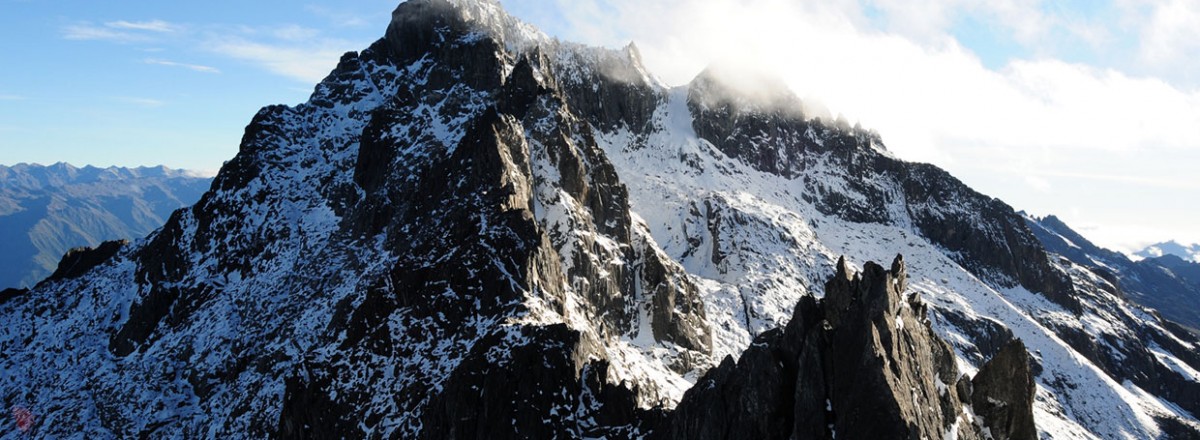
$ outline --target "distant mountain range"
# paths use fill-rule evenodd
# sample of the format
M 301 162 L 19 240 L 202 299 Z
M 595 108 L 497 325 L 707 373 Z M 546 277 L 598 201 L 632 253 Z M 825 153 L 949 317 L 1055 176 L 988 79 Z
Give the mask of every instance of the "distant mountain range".
M 0 165 L 0 248 L 0 288 L 32 286 L 53 272 L 58 262 L 69 249 L 85 246 L 95 246 L 106 240 L 139 239 L 162 225 L 173 211 L 196 202 L 211 184 L 211 178 L 201 177 L 192 172 L 159 167 L 120 168 L 75 167 L 65 162 L 47 166 L 34 164 Z
M 1171 255 L 1195 263 L 1200 263 L 1200 244 L 1184 245 L 1174 241 L 1169 241 L 1148 246 L 1142 250 L 1135 253 L 1135 256 L 1143 258 L 1156 258 Z
M 1058 218 L 1052 215 L 1042 218 L 1026 215 L 1031 230 L 1048 251 L 1059 255 L 1076 264 L 1091 268 L 1097 274 L 1106 280 L 1115 291 L 1144 306 L 1155 309 L 1164 317 L 1186 327 L 1194 333 L 1200 334 L 1200 265 L 1193 259 L 1184 259 L 1190 249 L 1175 242 L 1163 243 L 1152 246 L 1138 253 L 1143 259 L 1135 262 L 1124 254 L 1097 246 L 1073 230 Z

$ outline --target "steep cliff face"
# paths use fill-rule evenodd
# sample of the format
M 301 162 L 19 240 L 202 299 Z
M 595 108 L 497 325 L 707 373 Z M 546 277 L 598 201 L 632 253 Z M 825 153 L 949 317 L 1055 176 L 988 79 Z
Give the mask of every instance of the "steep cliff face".
M 934 167 L 896 161 L 870 132 L 805 118 L 793 95 L 775 93 L 743 99 L 706 74 L 691 85 L 669 89 L 646 75 L 636 48 L 594 49 L 553 40 L 504 13 L 494 1 L 413 0 L 398 6 L 384 38 L 360 53 L 347 53 L 304 105 L 264 107 L 247 127 L 241 147 L 197 204 L 174 213 L 160 230 L 94 265 L 0 301 L 0 402 L 37 412 L 40 435 L 97 437 L 612 438 L 759 433 L 849 437 L 901 432 L 932 438 L 973 437 L 1028 438 L 1031 431 L 1056 438 L 1147 437 L 1196 429 L 1195 419 L 1153 380 L 1127 383 L 1105 365 L 1119 365 L 1117 351 L 1083 350 L 1062 335 L 1155 336 L 1158 345 L 1120 353 L 1163 368 L 1161 378 L 1200 383 L 1187 352 L 1196 342 L 1172 339 L 1151 315 L 1097 289 L 1097 282 L 1047 258 L 1017 215 L 999 202 L 975 193 Z M 849 275 L 854 262 L 889 259 L 901 252 L 911 261 Z
M 1105 289 L 1093 276 L 1046 253 L 1021 216 L 1001 202 L 978 194 L 933 166 L 896 161 L 872 133 L 841 123 L 807 119 L 797 101 L 768 92 L 769 101 L 739 94 L 739 84 L 725 84 L 722 76 L 705 73 L 690 85 L 670 90 L 646 134 L 625 128 L 601 134 L 602 144 L 630 189 L 633 209 L 645 217 L 656 240 L 700 281 L 713 326 L 715 358 L 743 352 L 759 334 L 788 322 L 792 305 L 806 294 L 819 295 L 818 283 L 840 255 L 858 261 L 881 260 L 902 251 L 914 264 L 909 270 L 910 286 L 927 299 L 934 330 L 951 343 L 964 371 L 973 372 L 1017 337 L 1034 351 L 1035 415 L 1040 435 L 1068 438 L 1153 437 L 1198 428 L 1187 393 L 1164 389 L 1188 390 L 1200 377 L 1191 353 L 1197 346 L 1191 338 L 1179 338 L 1169 322 Z

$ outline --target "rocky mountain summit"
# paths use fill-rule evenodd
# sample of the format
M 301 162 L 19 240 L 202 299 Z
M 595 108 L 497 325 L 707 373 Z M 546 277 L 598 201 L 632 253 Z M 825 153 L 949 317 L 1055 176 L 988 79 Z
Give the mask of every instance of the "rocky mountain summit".
M 812 118 L 786 89 L 747 90 L 712 68 L 684 87 L 667 87 L 647 73 L 635 46 L 612 51 L 554 40 L 505 13 L 494 0 L 411 0 L 398 6 L 384 37 L 363 51 L 347 53 L 304 105 L 265 107 L 248 125 L 239 151 L 196 204 L 173 213 L 161 229 L 106 256 L 113 245 L 63 260 L 70 273 L 0 301 L 0 403 L 35 414 L 37 435 L 48 437 L 499 438 L 1186 438 L 1199 432 L 1197 341 L 1111 291 L 1087 268 L 1050 257 L 1019 214 L 932 166 L 901 161 L 887 151 L 878 135 L 843 123 Z M 0 436 L 16 439 L 11 420 L 2 420 Z M 894 261 L 888 269 L 867 261 Z
M 99 245 L 105 240 L 132 239 L 141 238 L 162 225 L 172 212 L 195 202 L 208 189 L 211 179 L 197 176 L 187 171 L 156 167 L 122 168 L 118 167 L 100 168 L 87 166 L 80 169 L 64 162 L 52 165 L 20 164 L 12 166 L 0 166 L 0 242 L 5 249 L 0 254 L 0 288 L 31 287 L 52 273 L 63 254 L 72 248 Z
M 905 294 L 907 278 L 904 261 L 898 256 L 889 270 L 870 262 L 856 275 L 839 259 L 836 274 L 826 283 L 824 299 L 802 298 L 787 326 L 760 334 L 736 363 L 729 357 L 702 377 L 677 406 L 666 426 L 658 431 L 665 438 L 712 439 L 737 438 L 780 439 L 795 438 L 1037 438 L 1032 408 L 1035 388 L 1029 354 L 1020 340 L 1010 340 L 993 358 L 983 364 L 974 379 L 959 373 L 951 347 L 934 333 L 926 316 L 926 306 L 917 293 Z

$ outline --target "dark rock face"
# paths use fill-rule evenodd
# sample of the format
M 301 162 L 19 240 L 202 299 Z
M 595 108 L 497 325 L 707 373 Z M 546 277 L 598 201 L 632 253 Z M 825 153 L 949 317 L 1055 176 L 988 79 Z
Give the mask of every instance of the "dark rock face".
M 1034 401 L 1035 390 L 1030 357 L 1023 343 L 1017 339 L 1007 345 L 979 370 L 975 377 L 971 379 L 972 394 L 969 398 L 977 415 L 982 416 L 987 422 L 992 434 L 995 438 L 1030 439 L 1038 438 L 1031 409 Z
M 715 325 L 701 296 L 712 286 L 672 260 L 630 208 L 630 189 L 606 154 L 617 131 L 627 151 L 650 151 L 664 101 L 682 98 L 646 77 L 635 48 L 613 51 L 578 47 L 534 36 L 488 1 L 411 0 L 397 8 L 385 37 L 362 52 L 346 54 L 305 105 L 264 107 L 247 127 L 241 147 L 197 205 L 176 212 L 157 233 L 75 278 L 54 280 L 27 292 L 0 293 L 0 403 L 35 406 L 51 423 L 38 432 L 57 437 L 454 438 L 980 438 L 985 427 L 1000 438 L 1023 438 L 1031 429 L 1029 378 L 1038 371 L 1003 324 L 963 314 L 942 316 L 972 339 L 966 360 L 986 367 L 975 380 L 960 377 L 952 349 L 932 332 L 926 303 L 907 289 L 907 267 L 898 257 L 888 269 L 871 263 L 856 275 L 842 261 L 822 300 L 803 297 L 786 326 L 761 332 L 736 363 L 731 356 L 708 371 L 672 411 L 653 405 L 677 400 L 687 376 L 711 365 Z M 789 94 L 753 100 L 750 112 L 733 92 L 710 95 L 721 83 L 701 78 L 688 97 L 695 129 L 717 150 L 794 181 L 819 210 L 849 221 L 910 224 L 994 285 L 1026 285 L 1052 295 L 1061 279 L 998 202 L 975 194 L 942 172 L 888 158 L 874 134 L 839 123 L 807 121 Z M 683 208 L 700 220 L 687 227 L 698 234 L 744 229 L 768 230 L 768 240 L 799 242 L 735 207 L 731 195 L 714 192 Z M 750 270 L 750 242 L 713 240 L 710 254 L 717 271 Z M 1102 357 L 1101 345 L 1081 338 L 1077 344 Z M 849 183 L 851 194 L 833 187 L 833 174 Z M 1154 339 L 1174 353 L 1185 343 Z
M 110 260 L 125 246 L 130 242 L 126 240 L 104 242 L 95 248 L 87 247 L 74 248 L 67 252 L 63 257 L 54 273 L 49 276 L 44 282 L 57 281 L 81 276 L 93 268 Z
M 28 289 L 24 289 L 6 288 L 0 292 L 0 305 L 7 301 L 18 296 L 28 292 Z
M 821 302 L 806 296 L 796 307 L 793 318 L 785 328 L 761 334 L 736 363 L 729 359 L 707 373 L 685 396 L 660 434 L 662 438 L 728 439 L 846 438 L 983 438 L 982 429 L 987 428 L 995 439 L 1036 439 L 1032 410 L 1034 383 L 1027 352 L 1019 341 L 1009 344 L 984 365 L 975 379 L 960 378 L 951 349 L 931 329 L 919 298 L 904 295 L 906 281 L 905 264 L 898 256 L 890 270 L 869 262 L 860 274 L 851 274 L 844 261 L 839 261 L 837 274 L 826 283 L 826 296 Z M 964 405 L 973 405 L 985 424 L 964 423 Z
M 600 347 L 581 338 L 579 333 L 560 324 L 544 327 L 525 327 L 494 333 L 483 339 L 452 374 L 449 384 L 431 403 L 424 416 L 422 439 L 465 438 L 637 438 L 657 421 L 656 412 L 638 409 L 634 394 L 630 390 L 607 383 L 607 363 L 592 360 Z
M 177 211 L 155 235 L 120 257 L 125 269 L 111 319 L 94 334 L 108 350 L 89 359 L 98 364 L 118 361 L 178 371 L 171 381 L 131 381 L 124 370 L 97 368 L 87 380 L 143 389 L 137 396 L 195 395 L 186 417 L 116 411 L 96 415 L 113 436 L 205 436 L 216 432 L 287 438 L 403 437 L 420 438 L 636 437 L 653 428 L 655 412 L 638 409 L 639 403 L 657 400 L 658 389 L 611 384 L 607 350 L 636 337 L 673 351 L 668 368 L 687 371 L 705 363 L 712 343 L 704 308 L 692 279 L 654 243 L 644 225 L 633 222 L 626 189 L 595 140 L 589 117 L 615 124 L 646 124 L 659 99 L 649 86 L 625 81 L 641 70 L 635 49 L 618 52 L 577 48 L 591 65 L 508 49 L 520 43 L 504 26 L 488 27 L 477 20 L 490 4 L 459 5 L 440 0 L 415 0 L 398 6 L 386 37 L 360 53 L 347 53 L 306 105 L 264 107 L 247 127 L 238 155 L 221 170 L 210 192 L 191 208 Z M 575 80 L 598 80 L 605 90 L 598 95 L 567 89 Z M 82 421 L 53 427 L 49 434 L 83 430 Z M 67 298 L 103 294 L 99 287 Z M 243 392 L 249 380 L 261 391 Z

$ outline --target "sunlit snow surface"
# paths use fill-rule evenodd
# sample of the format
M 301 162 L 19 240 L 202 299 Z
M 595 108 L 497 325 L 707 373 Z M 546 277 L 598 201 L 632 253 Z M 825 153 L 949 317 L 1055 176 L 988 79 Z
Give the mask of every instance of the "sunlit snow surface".
M 1041 433 L 1058 438 L 1153 438 L 1159 434 L 1151 414 L 1183 413 L 1130 384 L 1116 383 L 1088 360 L 1068 347 L 1044 324 L 1091 325 L 1089 333 L 1126 333 L 1130 330 L 1106 325 L 1109 321 L 1088 312 L 1080 320 L 1047 299 L 1022 288 L 996 289 L 981 281 L 952 260 L 945 252 L 897 220 L 901 226 L 853 223 L 823 215 L 801 198 L 803 182 L 759 172 L 726 156 L 694 133 L 686 104 L 687 90 L 681 87 L 670 91 L 668 101 L 656 115 L 657 131 L 643 141 L 626 132 L 606 133 L 602 143 L 630 190 L 632 208 L 647 221 L 655 238 L 671 256 L 679 259 L 702 287 L 714 333 L 714 359 L 741 353 L 756 333 L 785 323 L 801 294 L 822 295 L 823 282 L 833 273 L 833 264 L 843 255 L 858 268 L 866 261 L 886 263 L 901 253 L 908 263 L 909 290 L 919 292 L 930 305 L 935 330 L 957 349 L 961 370 L 973 375 L 978 366 L 964 352 L 972 343 L 962 331 L 940 317 L 941 311 L 955 311 L 970 317 L 988 317 L 1000 321 L 1022 339 L 1045 369 L 1039 377 L 1035 416 Z M 741 218 L 739 225 L 725 227 L 715 239 L 705 223 L 706 203 Z M 805 172 L 824 177 L 824 185 L 837 188 L 845 177 L 836 169 L 811 168 Z M 1190 376 L 1197 373 L 1167 353 L 1157 353 L 1167 364 Z M 711 257 L 712 248 L 722 250 L 725 259 L 716 264 Z M 902 220 L 905 211 L 893 210 Z

